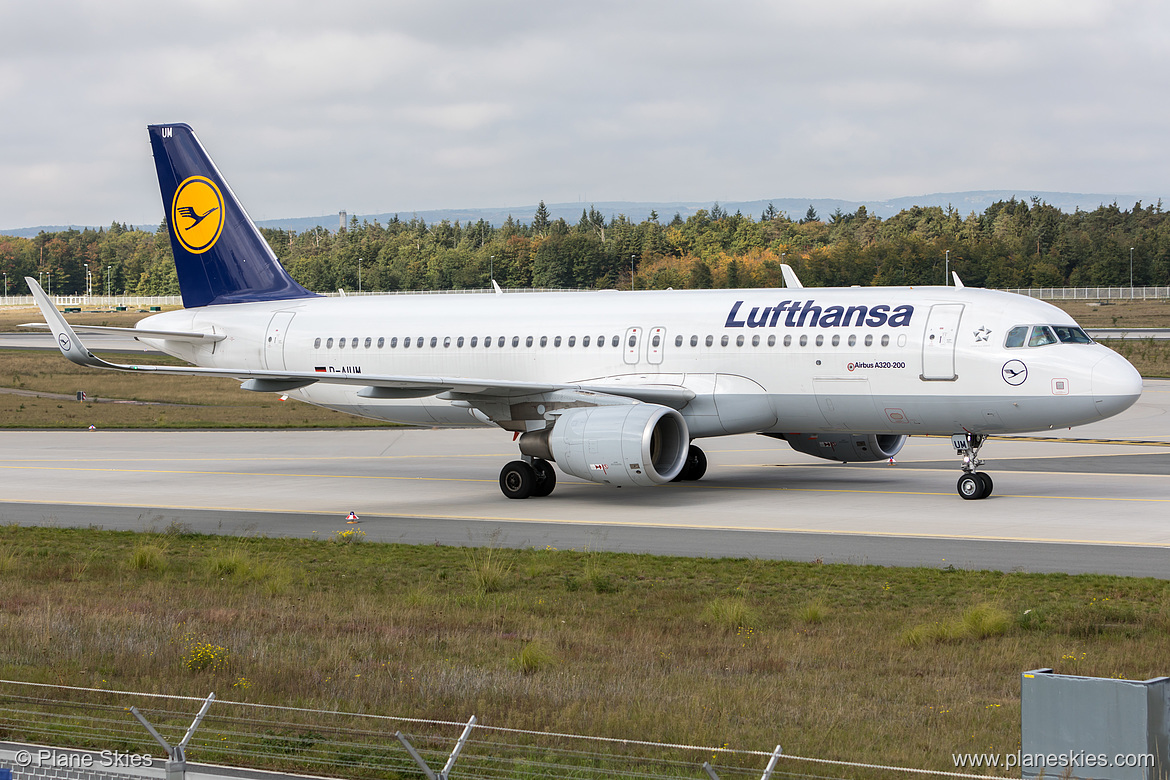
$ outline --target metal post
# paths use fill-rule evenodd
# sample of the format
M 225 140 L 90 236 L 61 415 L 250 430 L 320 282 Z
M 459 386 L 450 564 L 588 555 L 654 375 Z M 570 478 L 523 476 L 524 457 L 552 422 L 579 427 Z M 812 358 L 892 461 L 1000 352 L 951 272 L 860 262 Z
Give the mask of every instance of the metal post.
M 720 780 L 719 776 L 712 767 L 709 762 L 704 762 L 702 765 L 702 769 L 704 770 L 711 780 Z
M 130 713 L 142 724 L 156 741 L 163 747 L 167 754 L 167 760 L 165 764 L 166 780 L 184 780 L 186 767 L 185 748 L 216 697 L 212 692 L 205 701 L 181 741 L 175 747 L 169 744 L 135 707 L 129 708 Z
M 477 723 L 477 718 L 472 716 L 457 742 L 443 769 L 436 774 L 418 753 L 406 737 L 401 731 L 395 732 L 395 736 L 404 747 L 429 780 L 449 780 L 450 773 L 454 766 L 472 730 Z
M 468 738 L 477 721 L 476 717 L 472 716 L 459 739 L 448 760 L 440 774 L 441 780 L 447 780 L 450 772 L 454 765 Z
M 782 753 L 782 747 L 777 745 L 762 776 L 761 780 L 769 780 Z

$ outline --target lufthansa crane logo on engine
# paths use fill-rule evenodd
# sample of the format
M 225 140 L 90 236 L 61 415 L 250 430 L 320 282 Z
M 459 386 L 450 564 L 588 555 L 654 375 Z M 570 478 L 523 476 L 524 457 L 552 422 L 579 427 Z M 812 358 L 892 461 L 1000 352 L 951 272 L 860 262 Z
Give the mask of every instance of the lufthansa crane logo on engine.
M 204 176 L 190 176 L 177 187 L 172 203 L 171 218 L 172 232 L 184 249 L 195 254 L 200 254 L 209 250 L 214 246 L 222 231 L 224 205 L 223 196 L 214 182 Z

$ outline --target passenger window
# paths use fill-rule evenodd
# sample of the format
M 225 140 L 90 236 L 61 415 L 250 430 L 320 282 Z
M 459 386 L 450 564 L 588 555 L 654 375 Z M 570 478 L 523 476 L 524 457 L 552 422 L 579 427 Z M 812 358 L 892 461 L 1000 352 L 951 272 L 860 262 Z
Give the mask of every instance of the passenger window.
M 776 335 L 769 335 L 767 342 L 768 347 L 774 347 L 776 343 Z
M 438 342 L 437 337 L 432 336 L 430 340 L 430 345 L 431 349 L 436 347 Z M 421 338 L 420 340 L 420 345 L 418 346 L 422 346 L 421 342 Z
M 881 337 L 881 346 L 885 347 L 889 345 L 890 338 L 888 334 L 886 334 Z
M 351 348 L 357 348 L 359 340 L 358 337 L 353 337 L 351 343 Z
M 412 341 L 411 337 L 403 337 L 403 348 L 405 349 L 410 347 Z
M 807 346 L 808 340 L 807 335 L 801 335 L 799 341 L 800 346 L 803 347 Z
M 824 342 L 824 335 L 817 334 L 815 343 L 817 347 L 823 346 Z
M 721 338 L 720 343 L 722 347 L 727 347 L 729 343 L 729 336 L 724 334 Z
M 848 345 L 851 347 L 856 346 L 857 338 L 855 334 L 851 334 L 848 339 Z
M 692 335 L 690 339 L 690 347 L 697 347 L 698 343 L 698 335 Z
M 1043 346 L 1056 343 L 1057 339 L 1048 326 L 1034 326 L 1028 343 L 1029 347 Z
M 544 348 L 545 347 L 547 346 L 548 340 L 547 336 L 542 336 L 540 339 L 540 347 Z
M 840 337 L 838 334 L 834 334 L 831 340 L 832 346 L 837 347 L 840 343 Z
M 754 347 L 758 347 L 760 343 L 760 338 L 758 335 L 754 335 L 752 339 L 752 346 Z
M 676 336 L 675 345 L 677 347 L 682 347 L 684 339 L 682 335 Z M 655 339 L 655 346 L 657 346 L 657 336 Z
M 385 337 L 379 337 L 378 341 L 377 342 L 377 348 L 380 349 L 384 348 L 385 342 Z
M 628 340 L 628 346 L 633 348 L 636 344 L 636 337 L 633 335 L 631 335 Z M 658 336 L 654 336 L 654 346 L 658 346 Z M 616 342 L 614 346 L 617 346 Z
M 314 349 L 319 349 L 321 345 L 322 339 L 318 337 L 318 338 L 315 339 L 314 344 Z
M 612 337 L 612 347 L 618 347 L 620 343 L 620 337 L 616 335 Z M 632 346 L 636 343 L 633 337 L 631 337 L 630 346 Z
M 326 346 L 327 349 L 332 348 L 334 343 L 334 339 L 331 337 L 327 339 Z
M 713 344 L 713 336 L 709 334 L 706 338 L 705 343 L 706 347 L 711 347 Z
M 515 348 L 519 346 L 519 342 L 520 340 L 518 336 L 514 336 L 512 339 L 511 345 L 514 349 Z
M 464 345 L 464 337 L 461 336 L 457 338 L 457 348 L 462 348 Z
M 865 337 L 864 343 L 866 347 L 872 346 L 873 342 L 873 335 L 868 333 Z
M 497 346 L 502 349 L 505 345 L 505 337 L 500 335 L 497 339 Z
M 476 336 L 472 336 L 469 343 L 470 347 L 474 348 L 478 346 L 478 337 Z
M 1023 347 L 1028 330 L 1028 326 L 1018 326 L 1010 329 L 1005 339 L 1005 348 L 1014 348 Z
M 367 348 L 367 349 L 371 347 L 372 343 L 372 338 L 367 336 L 364 342 L 364 347 Z
M 576 336 L 570 336 L 568 339 L 568 347 L 572 348 L 573 347 L 575 346 L 576 340 Z
M 451 344 L 451 337 L 447 336 L 444 340 L 443 344 L 444 348 L 449 348 Z
M 347 339 L 345 338 L 341 338 L 338 340 L 338 344 L 339 348 L 345 348 L 346 346 Z
M 587 347 L 590 346 L 591 338 L 590 336 L 584 336 L 581 342 L 583 347 Z
M 397 348 L 398 342 L 398 337 L 392 337 L 390 341 L 390 347 L 393 348 Z
M 490 337 L 485 337 L 484 342 L 484 346 L 485 348 L 489 348 L 492 344 L 492 337 L 488 336 Z
M 783 346 L 790 347 L 792 343 L 792 335 L 785 335 L 783 342 Z
M 559 348 L 561 345 L 562 341 L 562 337 L 558 335 L 554 339 L 554 347 Z
M 526 339 L 525 343 L 526 347 L 532 347 L 534 340 L 532 336 L 528 336 Z
M 743 334 L 737 336 L 736 343 L 736 347 L 742 347 L 745 340 Z
M 606 336 L 599 336 L 597 342 L 597 347 L 604 347 L 606 342 Z

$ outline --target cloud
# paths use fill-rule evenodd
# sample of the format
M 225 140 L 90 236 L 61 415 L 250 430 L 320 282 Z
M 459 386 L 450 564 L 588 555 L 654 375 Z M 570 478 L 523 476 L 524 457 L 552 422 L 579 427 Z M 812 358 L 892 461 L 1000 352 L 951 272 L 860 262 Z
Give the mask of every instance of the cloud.
M 367 0 L 335 3 L 190 1 L 169 3 L 50 1 L 0 6 L 0 26 L 11 34 L 0 54 L 0 175 L 0 226 L 156 221 L 161 213 L 144 128 L 150 122 L 185 121 L 193 125 L 254 216 L 261 218 L 333 213 L 343 208 L 355 213 L 578 200 L 729 200 L 776 197 L 884 198 L 929 192 L 1014 187 L 1054 190 L 1159 193 L 1170 172 L 1161 140 L 1169 109 L 1159 100 L 1169 8 L 1154 2 L 1019 0 L 785 3 L 741 1 L 715 6 L 690 0 L 548 4 L 526 1 L 419 3 Z

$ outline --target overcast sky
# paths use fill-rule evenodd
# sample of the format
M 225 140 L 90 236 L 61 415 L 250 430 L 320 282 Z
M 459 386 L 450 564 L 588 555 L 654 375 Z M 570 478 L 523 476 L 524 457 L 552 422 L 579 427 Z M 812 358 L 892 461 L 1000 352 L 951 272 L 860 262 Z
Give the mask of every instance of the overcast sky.
M 150 122 L 189 122 L 255 219 L 363 213 L 584 201 L 729 201 L 776 197 L 872 199 L 982 188 L 1165 195 L 1170 189 L 1169 2 L 1068 0 L 818 0 L 720 3 L 679 0 L 323 2 L 0 0 L 0 228 L 56 224 L 158 223 L 162 214 L 145 127 Z

